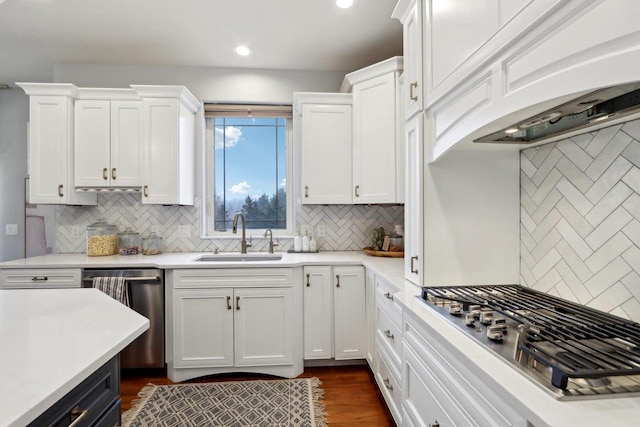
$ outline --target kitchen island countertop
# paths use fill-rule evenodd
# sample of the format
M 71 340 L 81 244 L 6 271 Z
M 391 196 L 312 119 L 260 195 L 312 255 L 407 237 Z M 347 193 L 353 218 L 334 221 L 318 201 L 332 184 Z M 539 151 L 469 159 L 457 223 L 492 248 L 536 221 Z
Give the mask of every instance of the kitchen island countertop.
M 38 289 L 34 290 L 0 290 L 0 426 L 25 426 L 63 397 L 95 371 L 111 359 L 149 327 L 149 320 L 96 289 Z

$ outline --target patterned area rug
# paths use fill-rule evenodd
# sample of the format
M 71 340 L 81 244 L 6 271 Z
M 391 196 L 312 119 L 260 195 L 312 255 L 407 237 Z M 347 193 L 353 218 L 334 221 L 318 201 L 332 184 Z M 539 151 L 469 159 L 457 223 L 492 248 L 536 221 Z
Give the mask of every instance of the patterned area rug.
M 140 399 L 136 401 L 133 407 L 122 415 L 122 426 L 127 427 L 152 426 L 174 427 L 207 426 L 231 426 L 235 427 L 264 426 L 326 427 L 324 405 L 321 401 L 323 394 L 320 379 L 314 378 L 283 380 L 266 380 L 185 384 L 158 386 L 151 384 L 144 387 L 138 395 Z

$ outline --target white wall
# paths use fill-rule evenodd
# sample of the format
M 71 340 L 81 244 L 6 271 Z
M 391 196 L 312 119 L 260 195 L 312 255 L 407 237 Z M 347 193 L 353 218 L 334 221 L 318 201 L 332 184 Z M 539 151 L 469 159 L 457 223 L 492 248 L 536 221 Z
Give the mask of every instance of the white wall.
M 519 284 L 519 153 L 514 151 L 501 151 L 487 152 L 471 150 L 457 150 L 449 153 L 439 161 L 425 165 L 424 209 L 425 213 L 424 233 L 425 285 L 484 284 Z
M 25 236 L 24 232 L 25 216 L 25 184 L 24 180 L 27 174 L 27 133 L 28 99 L 19 87 L 10 89 L 0 90 L 0 262 L 24 257 L 25 249 Z M 8 237 L 5 233 L 5 224 L 18 224 L 18 235 Z

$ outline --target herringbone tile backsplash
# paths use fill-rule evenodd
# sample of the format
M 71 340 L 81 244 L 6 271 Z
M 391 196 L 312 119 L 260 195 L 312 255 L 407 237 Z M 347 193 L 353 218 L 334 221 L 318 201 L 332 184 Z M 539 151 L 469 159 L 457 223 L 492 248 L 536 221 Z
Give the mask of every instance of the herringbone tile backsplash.
M 521 154 L 521 281 L 524 285 L 636 321 L 640 321 L 640 119 L 549 144 L 523 150 Z
M 200 239 L 201 209 L 199 200 L 192 206 L 141 205 L 139 194 L 123 193 L 99 193 L 97 206 L 58 206 L 56 210 L 56 253 L 81 253 L 86 252 L 85 227 L 101 218 L 123 230 L 128 227 L 144 236 L 155 229 L 162 238 L 167 252 L 211 252 L 217 249 L 221 251 L 240 251 L 240 238 L 208 239 Z M 395 224 L 403 224 L 404 210 L 402 206 L 348 206 L 344 205 L 316 206 L 298 205 L 296 209 L 297 223 L 299 227 L 306 225 L 312 233 L 316 234 L 319 223 L 325 225 L 325 237 L 316 237 L 318 249 L 326 251 L 360 250 L 364 247 L 370 245 L 372 229 L 382 226 L 390 233 Z M 268 251 L 268 240 L 259 235 L 252 235 L 252 251 Z M 281 238 L 277 251 L 285 251 L 293 248 L 293 240 Z M 184 226 L 189 227 L 189 237 L 183 236 Z M 73 234 L 73 226 L 79 233 L 77 238 Z

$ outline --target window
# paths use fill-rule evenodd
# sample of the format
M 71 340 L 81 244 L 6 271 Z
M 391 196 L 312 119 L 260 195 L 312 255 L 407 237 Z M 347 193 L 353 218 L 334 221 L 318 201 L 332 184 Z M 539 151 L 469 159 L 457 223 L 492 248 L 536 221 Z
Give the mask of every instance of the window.
M 217 237 L 231 235 L 232 223 L 236 212 L 242 212 L 245 217 L 247 230 L 262 233 L 270 227 L 275 234 L 292 235 L 292 214 L 291 191 L 287 191 L 288 178 L 291 172 L 290 127 L 291 106 L 283 111 L 279 106 L 267 111 L 267 106 L 223 106 L 207 104 L 205 110 L 207 126 L 207 181 L 205 186 L 207 197 L 207 235 Z

